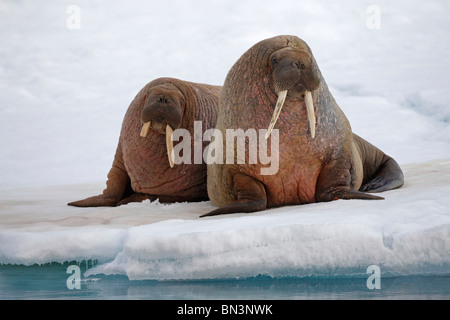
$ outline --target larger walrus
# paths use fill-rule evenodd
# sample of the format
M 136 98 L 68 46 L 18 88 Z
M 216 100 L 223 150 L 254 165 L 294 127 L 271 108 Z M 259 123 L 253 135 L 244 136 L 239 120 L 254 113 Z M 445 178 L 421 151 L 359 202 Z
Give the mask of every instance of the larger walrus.
M 201 121 L 203 131 L 215 126 L 217 116 L 218 100 L 221 87 L 184 81 L 172 78 L 160 78 L 152 81 L 143 87 L 131 103 L 124 117 L 118 144 L 112 166 L 109 172 L 106 187 L 102 194 L 82 200 L 69 203 L 68 205 L 82 207 L 115 206 L 132 202 L 138 202 L 147 199 L 154 200 L 158 197 L 161 202 L 194 201 L 208 200 L 206 185 L 206 164 L 193 162 L 174 165 L 172 131 L 184 127 L 194 137 L 194 121 Z
M 230 70 L 225 80 L 219 100 L 219 113 L 216 127 L 225 136 L 226 129 L 252 129 L 268 128 L 265 135 L 267 139 L 274 128 L 279 130 L 279 171 L 268 176 L 261 174 L 262 164 L 236 163 L 230 164 L 223 161 L 208 164 L 208 192 L 211 202 L 220 207 L 202 216 L 258 211 L 273 207 L 330 201 L 340 199 L 384 199 L 365 192 L 380 192 L 403 186 L 403 173 L 396 161 L 374 146 L 352 132 L 349 122 L 331 94 L 308 45 L 296 36 L 277 36 L 257 43 L 241 56 Z

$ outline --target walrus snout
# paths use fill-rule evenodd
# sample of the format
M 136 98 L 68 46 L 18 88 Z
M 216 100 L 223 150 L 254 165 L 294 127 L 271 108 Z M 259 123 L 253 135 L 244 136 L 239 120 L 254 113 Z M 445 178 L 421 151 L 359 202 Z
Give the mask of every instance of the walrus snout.
M 269 60 L 272 71 L 273 83 L 274 90 L 278 97 L 274 111 L 265 137 L 267 139 L 270 135 L 280 114 L 286 98 L 288 94 L 293 98 L 304 99 L 311 132 L 311 137 L 315 138 L 315 114 L 313 102 L 312 91 L 316 90 L 320 84 L 320 80 L 313 67 L 313 62 L 309 53 L 305 51 L 287 47 L 272 53 Z
M 145 137 L 148 135 L 150 128 L 164 135 L 165 134 L 167 124 L 174 130 L 181 126 L 182 118 L 181 102 L 165 95 L 159 95 L 156 97 L 151 97 L 144 107 L 141 112 L 141 121 L 144 125 L 141 131 L 141 136 Z
M 292 49 L 288 47 L 277 51 L 272 54 L 269 59 L 274 85 L 275 92 L 277 93 L 281 91 L 288 90 L 290 96 L 300 98 L 305 91 L 314 91 L 319 87 L 320 81 L 318 76 L 314 70 L 311 56 L 305 51 Z
M 169 163 L 172 168 L 174 166 L 173 143 L 172 136 L 173 130 L 177 129 L 181 126 L 182 118 L 182 109 L 184 102 L 184 96 L 173 84 L 167 83 L 162 85 L 152 88 L 147 95 L 147 99 L 141 112 L 141 121 L 143 124 L 140 134 L 141 137 L 147 137 L 151 129 L 165 136 Z
M 150 129 L 161 134 L 166 134 L 166 127 L 169 126 L 174 130 L 179 128 L 181 125 L 181 114 L 172 110 L 168 112 L 149 112 L 144 109 L 141 116 L 141 123 L 143 124 L 140 135 L 143 137 L 147 137 L 150 132 Z
M 171 83 L 165 83 L 151 88 L 147 93 L 145 103 L 141 111 L 141 122 L 144 124 L 141 131 L 141 136 L 145 137 L 149 134 L 150 127 L 161 134 L 165 134 L 167 124 L 174 130 L 181 126 L 184 103 L 185 98 L 181 91 L 176 86 Z
M 176 101 L 165 96 L 160 96 L 153 99 L 147 104 L 146 103 L 141 113 L 141 120 L 143 125 L 140 133 L 141 137 L 147 137 L 150 131 L 150 128 L 159 133 L 165 135 L 168 158 L 170 167 L 174 167 L 173 143 L 172 136 L 173 130 L 179 128 L 181 125 L 181 105 L 176 103 Z

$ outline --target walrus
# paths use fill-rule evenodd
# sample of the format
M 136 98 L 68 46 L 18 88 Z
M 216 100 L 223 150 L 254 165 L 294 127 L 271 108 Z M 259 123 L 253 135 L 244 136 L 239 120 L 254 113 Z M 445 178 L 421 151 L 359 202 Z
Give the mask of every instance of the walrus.
M 255 212 L 274 207 L 330 201 L 340 199 L 385 199 L 373 194 L 400 187 L 404 182 L 402 170 L 394 159 L 357 135 L 353 133 L 349 122 L 330 92 L 309 46 L 297 36 L 277 36 L 257 43 L 241 56 L 227 74 L 219 99 L 219 111 L 216 128 L 224 134 L 227 128 L 255 129 L 268 128 L 264 138 L 270 137 L 273 128 L 279 129 L 279 170 L 273 175 L 263 175 L 260 170 L 264 165 L 259 162 L 255 163 L 231 164 L 214 162 L 207 165 L 208 196 L 218 208 L 202 216 L 210 216 L 222 214 Z
M 131 202 L 139 202 L 147 199 L 154 200 L 159 197 L 160 202 L 199 201 L 208 200 L 206 184 L 206 163 L 182 163 L 178 165 L 174 165 L 172 131 L 182 127 L 192 134 L 194 129 L 194 121 L 201 121 L 203 131 L 215 126 L 216 121 L 220 86 L 195 83 L 172 78 L 160 78 L 152 81 L 142 88 L 131 103 L 124 117 L 118 144 L 112 165 L 107 177 L 106 188 L 102 194 L 78 201 L 68 203 L 68 205 L 82 207 L 117 206 Z M 203 142 L 201 148 L 206 147 Z

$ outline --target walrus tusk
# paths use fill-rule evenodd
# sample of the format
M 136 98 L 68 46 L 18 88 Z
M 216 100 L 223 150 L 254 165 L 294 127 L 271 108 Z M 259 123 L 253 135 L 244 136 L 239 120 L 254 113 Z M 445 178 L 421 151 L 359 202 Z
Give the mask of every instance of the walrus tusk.
M 150 130 L 151 124 L 151 122 L 149 121 L 145 123 L 144 123 L 141 130 L 140 136 L 142 137 L 146 137 L 148 134 Z
M 282 108 L 284 104 L 285 99 L 287 95 L 287 90 L 283 90 L 278 93 L 278 97 L 274 111 L 270 122 L 269 127 L 265 135 L 266 140 L 270 135 L 278 118 Z
M 316 124 L 315 115 L 313 101 L 311 92 L 309 91 L 305 91 L 305 99 L 307 114 L 310 127 L 311 133 L 312 138 L 315 138 L 315 122 Z
M 173 130 L 167 123 L 166 130 L 166 140 L 167 150 L 170 167 L 172 168 L 174 167 L 173 154 L 173 145 L 172 136 Z

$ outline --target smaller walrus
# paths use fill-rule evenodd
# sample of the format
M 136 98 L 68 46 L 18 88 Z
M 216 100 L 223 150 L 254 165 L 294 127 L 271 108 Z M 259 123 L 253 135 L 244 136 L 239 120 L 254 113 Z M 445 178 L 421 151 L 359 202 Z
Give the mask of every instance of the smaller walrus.
M 219 111 L 216 128 L 224 135 L 227 130 L 238 128 L 245 130 L 268 128 L 264 137 L 269 138 L 274 127 L 279 130 L 279 140 L 277 154 L 279 161 L 279 170 L 273 174 L 264 175 L 261 170 L 265 165 L 261 163 L 242 163 L 208 162 L 208 194 L 212 202 L 220 208 L 202 216 L 258 211 L 273 207 L 346 199 L 384 199 L 365 192 L 380 192 L 400 187 L 403 183 L 403 173 L 395 160 L 352 132 L 349 122 L 335 101 L 324 80 L 309 46 L 296 36 L 277 36 L 257 43 L 241 56 L 230 70 L 225 80 L 219 100 Z M 229 147 L 224 144 L 223 149 Z
M 193 137 L 194 121 L 202 121 L 202 130 L 206 130 L 215 126 L 217 115 L 218 99 L 221 87 L 184 81 L 172 78 L 160 78 L 152 81 L 142 88 L 130 105 L 124 117 L 118 144 L 112 167 L 108 174 L 107 186 L 102 194 L 78 201 L 68 203 L 68 205 L 82 207 L 116 206 L 132 202 L 139 202 L 147 199 L 154 200 L 158 197 L 161 202 L 198 201 L 208 200 L 206 184 L 206 164 L 182 163 L 174 166 L 172 132 L 179 128 L 185 128 Z

